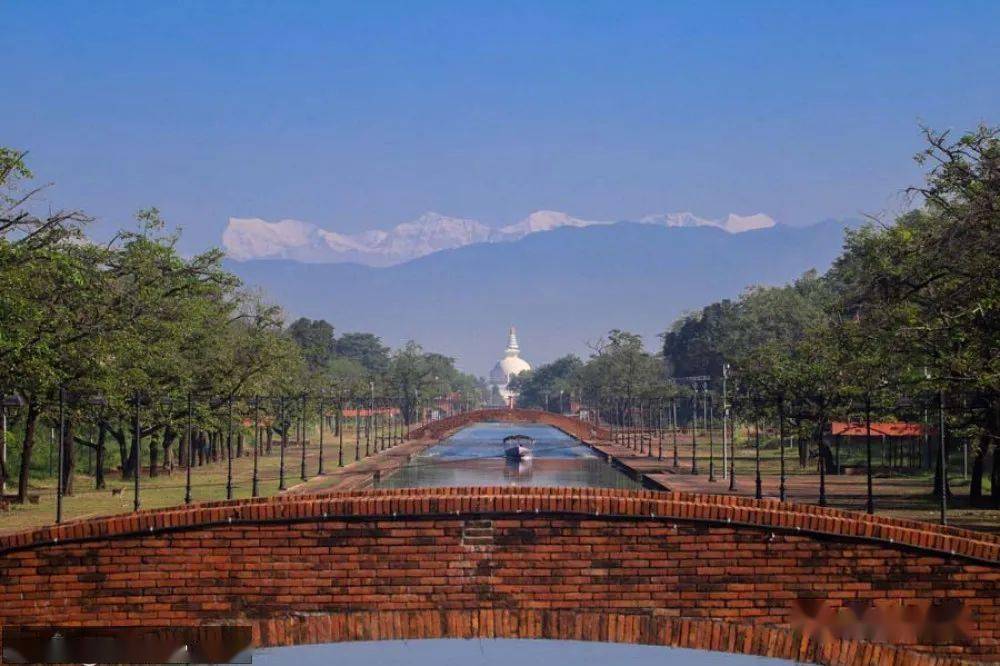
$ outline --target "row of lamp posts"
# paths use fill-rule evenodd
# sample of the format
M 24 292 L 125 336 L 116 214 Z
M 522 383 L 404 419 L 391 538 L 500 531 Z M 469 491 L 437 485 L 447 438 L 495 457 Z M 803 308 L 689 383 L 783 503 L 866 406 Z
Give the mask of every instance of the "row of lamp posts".
M 262 407 L 270 403 L 276 407 L 281 436 L 279 470 L 279 490 L 286 490 L 285 446 L 293 418 L 296 426 L 295 436 L 301 448 L 300 479 L 308 480 L 305 439 L 309 396 L 303 394 L 296 397 L 254 395 L 244 399 L 233 395 L 210 398 L 208 404 L 214 409 L 225 408 L 227 413 L 226 442 L 227 473 L 226 496 L 230 500 L 234 497 L 233 472 L 234 408 L 237 401 L 244 401 L 252 408 L 254 433 L 251 496 L 258 497 L 260 493 L 259 457 L 261 445 Z M 373 381 L 364 407 L 362 401 L 355 404 L 355 460 L 361 459 L 361 431 L 364 430 L 365 456 L 395 446 L 409 437 L 409 422 L 404 432 L 404 417 L 401 411 L 396 417 L 390 398 L 377 398 Z M 99 393 L 82 393 L 60 388 L 57 393 L 58 423 L 58 453 L 55 522 L 62 522 L 64 497 L 66 493 L 65 442 L 68 409 L 84 405 L 102 407 L 107 405 L 107 399 Z M 142 409 L 154 405 L 150 397 L 137 391 L 129 398 L 133 472 L 133 510 L 141 510 L 141 471 Z M 319 413 L 318 474 L 324 474 L 324 438 L 326 429 L 327 405 L 333 402 L 337 405 L 338 466 L 344 466 L 344 398 L 337 399 L 324 396 L 317 398 Z M 0 394 L 0 497 L 6 494 L 8 477 L 7 436 L 8 416 L 24 406 L 25 402 L 19 394 Z M 192 472 L 194 457 L 194 395 L 188 392 L 186 399 L 184 438 L 186 465 L 184 503 L 192 503 Z M 163 398 L 159 404 L 169 409 L 175 403 L 172 398 Z M 415 393 L 416 413 L 418 420 L 422 416 L 419 404 L 419 393 Z M 289 413 L 297 407 L 297 419 Z M 366 412 L 363 422 L 360 416 Z
M 700 375 L 673 379 L 676 383 L 691 386 L 691 417 L 690 428 L 692 447 L 691 451 L 690 474 L 698 475 L 698 426 L 699 408 L 702 412 L 702 423 L 708 437 L 709 453 L 709 482 L 715 482 L 714 411 L 712 395 L 708 389 L 710 376 Z M 599 422 L 602 408 L 606 408 L 612 440 L 643 452 L 646 424 L 644 419 L 643 402 L 629 398 L 602 400 L 595 411 Z M 728 397 L 729 364 L 724 364 L 722 378 L 723 422 L 722 478 L 728 478 L 730 491 L 736 491 L 735 449 L 730 437 L 730 423 L 733 417 Z M 937 467 L 940 519 L 941 524 L 947 524 L 947 471 L 945 425 L 944 392 L 942 387 L 937 396 L 939 415 L 939 438 Z M 870 393 L 865 396 L 866 511 L 870 514 L 875 513 L 872 464 L 872 404 Z M 787 498 L 786 439 L 785 420 L 787 416 L 784 396 L 779 396 L 776 402 L 779 444 L 779 480 L 778 495 L 781 502 Z M 760 433 L 764 426 L 759 419 L 754 419 L 754 452 L 755 498 L 763 499 L 761 468 L 761 444 Z M 677 398 L 672 396 L 669 400 L 669 421 L 673 442 L 673 467 L 679 467 L 677 436 L 679 428 L 677 416 Z M 820 452 L 818 463 L 820 477 L 819 504 L 826 507 L 826 463 L 824 455 Z M 662 404 L 658 403 L 655 423 L 660 444 L 659 459 L 662 459 Z M 925 370 L 925 380 L 930 381 L 931 375 Z M 652 456 L 652 438 L 647 452 Z M 754 403 L 757 412 L 764 405 Z

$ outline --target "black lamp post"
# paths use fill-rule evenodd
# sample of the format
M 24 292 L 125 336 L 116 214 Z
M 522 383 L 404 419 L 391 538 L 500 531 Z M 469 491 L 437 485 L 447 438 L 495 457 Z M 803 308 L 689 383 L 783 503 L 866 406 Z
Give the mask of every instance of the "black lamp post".
M 873 481 L 872 468 L 871 470 L 872 460 L 871 418 L 871 395 L 869 391 L 865 397 L 866 444 L 866 483 L 867 489 L 866 508 L 867 514 L 874 514 Z
M 823 444 L 822 440 L 823 436 L 822 431 L 820 435 L 818 463 L 819 465 L 820 480 L 819 497 L 819 506 L 827 506 L 826 487 L 826 469 L 825 457 L 822 450 Z
M 698 400 L 699 382 L 702 389 L 703 395 L 707 395 L 709 376 L 700 375 L 696 376 L 674 378 L 674 382 L 681 383 L 690 384 L 693 390 L 692 395 L 692 413 L 690 422 L 692 439 L 691 468 L 691 475 L 698 475 L 697 460 L 697 430 L 698 408 Z M 677 463 L 676 442 L 675 444 L 675 467 Z M 707 422 L 707 403 L 705 406 L 705 419 Z M 675 424 L 676 422 L 676 405 L 675 407 Z
M 761 444 L 760 437 L 761 423 L 759 419 L 756 419 L 755 426 L 755 496 L 758 500 L 762 499 L 762 488 L 761 467 L 760 448 Z
M 337 409 L 338 409 L 337 421 L 338 439 L 339 444 L 338 449 L 338 466 L 343 468 L 344 462 L 343 456 L 344 442 L 344 426 L 343 419 L 344 415 L 343 402 L 343 397 L 342 395 L 338 401 Z
M 658 446 L 658 460 L 663 461 L 663 425 L 662 421 L 663 417 L 663 404 L 662 399 L 657 399 L 657 414 L 656 418 Z
M 355 462 L 360 460 L 360 410 L 361 404 L 359 401 L 355 406 Z
M 307 397 L 304 393 L 301 397 L 301 411 L 299 421 L 299 427 L 300 431 L 299 442 L 301 450 L 300 478 L 303 482 L 307 480 L 306 465 L 306 415 Z
M 375 386 L 374 381 L 370 381 L 370 398 L 368 414 L 366 420 L 366 433 L 365 444 L 366 458 L 371 454 L 371 443 L 373 425 L 375 402 Z
M 940 521 L 942 525 L 947 525 L 947 504 L 948 482 L 946 451 L 945 418 L 945 392 L 943 387 L 939 391 L 939 453 L 940 475 L 941 486 L 940 493 Z M 997 455 L 996 449 L 993 455 Z
M 134 461 L 135 465 L 134 474 L 134 511 L 138 512 L 141 507 L 141 486 L 140 482 L 141 474 L 141 405 L 143 401 L 143 396 L 137 391 L 133 396 L 134 414 L 133 412 L 134 424 Z M 62 456 L 60 452 L 60 468 L 62 464 Z
M 318 475 L 324 475 L 324 428 L 325 430 L 324 395 L 322 391 L 317 399 L 318 404 L 319 424 L 319 430 L 318 453 L 319 458 L 318 463 Z
M 69 392 L 61 386 L 58 391 L 59 418 L 58 463 L 57 476 L 56 523 L 60 523 L 62 519 L 62 513 L 63 497 L 65 493 L 65 478 L 64 443 L 66 434 L 65 427 L 65 410 L 67 403 L 76 405 L 81 403 L 98 406 L 107 405 L 106 399 L 100 394 L 87 395 Z M 139 476 L 137 467 L 136 476 Z
M 260 397 L 256 395 L 253 399 L 254 415 L 254 447 L 253 460 L 252 487 L 251 496 L 255 498 L 259 496 L 259 451 L 261 443 L 260 440 Z
M 225 397 L 216 397 L 209 400 L 209 406 L 214 410 L 226 405 L 227 409 L 226 450 L 227 466 L 226 497 L 229 500 L 233 499 L 233 472 L 232 451 L 233 429 L 233 397 L 231 394 Z
M 57 483 L 56 512 L 56 524 L 61 523 L 62 519 L 62 505 L 64 485 L 63 484 L 63 477 L 64 455 L 63 446 L 65 422 L 65 414 L 66 392 L 61 386 L 58 390 L 59 433 L 58 448 Z M 138 477 L 138 470 L 136 470 L 136 477 Z
M 709 482 L 715 482 L 716 480 L 714 473 L 714 403 L 711 394 L 707 394 L 705 403 L 708 414 L 706 420 L 709 442 L 709 449 L 710 453 L 709 460 Z
M 723 434 L 724 444 L 724 456 L 726 451 L 726 442 L 728 437 L 729 471 L 729 491 L 736 491 L 735 463 L 735 453 L 736 449 L 735 442 L 735 416 L 732 412 L 728 397 L 726 382 L 728 378 L 730 370 L 730 366 L 727 362 L 723 367 L 724 375 L 723 390 L 724 412 Z M 736 388 L 734 385 L 734 394 L 736 394 Z
M 698 389 L 695 385 L 692 400 L 692 417 L 691 428 L 692 442 L 691 465 L 691 475 L 698 475 L 697 460 L 697 426 L 698 404 Z
M 185 503 L 189 505 L 192 501 L 192 478 L 193 456 L 193 397 L 190 390 L 187 395 L 186 441 L 186 451 L 187 449 L 186 464 Z
M 227 399 L 228 406 L 227 423 L 227 481 L 226 488 L 227 500 L 233 499 L 233 403 L 233 396 L 230 394 Z
M 289 426 L 285 418 L 285 397 L 279 398 L 279 424 L 282 429 L 282 433 L 279 450 L 279 491 L 283 491 L 286 489 L 285 476 L 285 452 Z
M 785 456 L 785 426 L 784 403 L 783 397 L 779 397 L 778 408 L 779 429 L 780 449 L 780 472 L 779 495 L 779 500 L 784 501 L 786 496 L 785 473 L 786 475 Z
M 672 416 L 671 420 L 672 430 L 673 458 L 673 467 L 677 468 L 679 464 L 678 445 L 678 428 L 677 415 L 676 396 L 671 396 L 671 408 Z
M 0 394 L 0 448 L 0 473 L 2 473 L 2 478 L 0 478 L 0 495 L 6 494 L 7 488 L 8 470 L 7 459 L 7 433 L 8 425 L 7 421 L 8 415 L 8 409 L 17 410 L 23 406 L 24 402 L 20 395 L 16 394 L 6 395 Z

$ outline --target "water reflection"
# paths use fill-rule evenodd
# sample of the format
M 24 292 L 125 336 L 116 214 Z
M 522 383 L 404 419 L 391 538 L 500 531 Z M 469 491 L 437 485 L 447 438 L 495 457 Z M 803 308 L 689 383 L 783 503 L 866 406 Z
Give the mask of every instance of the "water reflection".
M 255 666 L 325 666 L 332 663 L 341 666 L 467 666 L 506 666 L 515 663 L 521 666 L 551 666 L 555 664 L 577 664 L 581 666 L 612 664 L 616 666 L 661 666 L 665 664 L 700 666 L 780 666 L 793 662 L 769 658 L 656 646 L 549 640 L 517 640 L 505 639 L 439 640 L 362 642 L 261 649 L 254 653 L 253 662 Z
M 585 445 L 555 428 L 547 425 L 482 423 L 468 427 L 417 455 L 406 466 L 379 481 L 377 488 L 504 485 L 519 486 L 640 488 L 640 484 L 606 461 Z M 526 460 L 509 460 L 505 455 L 504 436 L 523 434 L 533 438 L 532 457 Z

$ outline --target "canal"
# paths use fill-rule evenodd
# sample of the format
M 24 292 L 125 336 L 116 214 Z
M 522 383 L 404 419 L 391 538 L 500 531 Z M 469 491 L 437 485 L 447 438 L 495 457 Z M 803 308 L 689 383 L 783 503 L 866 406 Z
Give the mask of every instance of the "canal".
M 600 666 L 608 664 L 619 666 L 660 666 L 667 664 L 690 666 L 771 666 L 792 665 L 790 661 L 755 656 L 656 646 L 553 640 L 472 639 L 462 640 L 435 639 L 430 640 L 341 643 L 260 649 L 253 654 L 253 666 L 323 666 L 334 663 L 340 666 L 369 666 L 376 663 L 385 666 L 508 666 L 513 663 L 522 666 L 549 666 L 560 663 L 584 666 Z
M 551 426 L 532 424 L 479 423 L 467 427 L 416 455 L 404 466 L 375 483 L 378 488 L 468 486 L 564 486 L 637 489 L 643 486 L 588 446 Z M 317 666 L 334 663 L 344 666 L 367 666 L 374 663 L 390 666 L 505 666 L 514 663 L 524 666 L 548 666 L 554 663 L 575 663 L 584 666 L 614 663 L 618 666 L 651 666 L 665 664 L 692 666 L 778 666 L 793 662 L 759 657 L 670 647 L 556 640 L 488 639 L 437 639 L 431 640 L 360 642 L 261 649 L 254 654 L 253 663 L 258 666 Z M 520 462 L 506 460 L 504 437 L 516 434 L 527 435 L 533 439 L 531 459 Z
M 375 483 L 378 488 L 466 486 L 495 486 L 600 487 L 637 489 L 643 486 L 584 444 L 551 426 L 532 424 L 479 423 L 465 428 L 418 454 L 405 466 Z M 527 435 L 534 440 L 531 459 L 519 461 L 505 459 L 504 437 L 515 434 Z

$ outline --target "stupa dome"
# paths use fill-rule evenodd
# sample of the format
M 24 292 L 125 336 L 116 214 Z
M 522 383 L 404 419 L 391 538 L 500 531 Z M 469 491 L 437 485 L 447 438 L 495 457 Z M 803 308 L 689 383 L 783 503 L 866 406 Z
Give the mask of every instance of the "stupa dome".
M 520 350 L 514 326 L 509 329 L 508 343 L 504 357 L 497 362 L 490 373 L 490 383 L 498 388 L 500 395 L 507 401 L 516 396 L 515 392 L 509 390 L 508 386 L 511 378 L 523 372 L 530 370 L 532 366 L 519 356 Z

